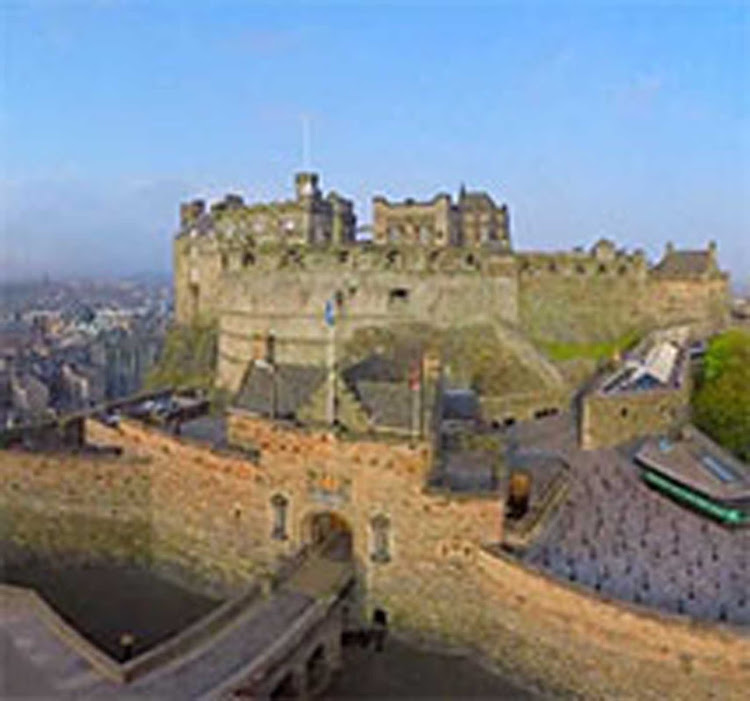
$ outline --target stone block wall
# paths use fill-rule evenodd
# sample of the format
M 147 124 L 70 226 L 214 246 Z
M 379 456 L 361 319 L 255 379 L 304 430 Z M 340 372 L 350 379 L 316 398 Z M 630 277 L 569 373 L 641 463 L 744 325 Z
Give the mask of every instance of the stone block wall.
M 302 431 L 237 413 L 229 417 L 229 437 L 260 452 L 254 463 L 236 453 L 218 453 L 125 420 L 118 431 L 90 423 L 88 436 L 97 442 L 120 444 L 122 457 L 92 460 L 73 455 L 69 459 L 4 451 L 0 455 L 4 509 L 34 510 L 52 523 L 63 514 L 82 515 L 81 533 L 91 525 L 84 518 L 102 517 L 107 524 L 140 524 L 153 561 L 178 562 L 208 577 L 247 582 L 283 554 L 291 554 L 310 539 L 310 520 L 314 514 L 334 513 L 352 529 L 356 565 L 366 611 L 383 608 L 395 629 L 477 650 L 510 674 L 535 681 L 548 690 L 593 698 L 684 699 L 743 698 L 750 680 L 750 638 L 729 628 L 692 623 L 604 599 L 578 587 L 562 583 L 527 568 L 486 546 L 502 539 L 503 504 L 499 498 L 458 497 L 424 490 L 424 479 L 432 459 L 430 446 L 372 441 L 348 443 L 326 433 Z M 288 506 L 285 539 L 270 538 L 274 519 L 272 499 L 283 495 Z M 374 557 L 373 521 L 385 517 L 388 533 L 388 557 Z M 35 530 L 13 520 L 10 526 L 33 535 Z M 100 543 L 103 549 L 116 546 L 117 535 Z
M 697 326 L 702 333 L 711 333 L 724 329 L 729 322 L 730 296 L 729 282 L 725 276 L 708 279 L 663 279 L 656 277 L 650 280 L 646 292 L 644 304 L 658 320 L 659 325 L 664 326 L 688 322 L 697 322 Z
M 338 343 L 343 343 L 360 327 L 382 327 L 402 323 L 429 323 L 443 328 L 475 324 L 487 319 L 489 309 L 496 319 L 512 322 L 516 319 L 515 282 L 506 261 L 498 260 L 501 269 L 494 275 L 481 275 L 475 270 L 441 276 L 409 269 L 367 272 L 345 264 L 319 268 L 313 271 L 295 270 L 230 276 L 225 279 L 220 320 L 218 381 L 221 386 L 236 390 L 253 352 L 257 337 L 274 334 L 277 362 L 324 364 L 330 331 L 322 319 L 326 303 L 339 292 L 335 335 Z
M 151 515 L 150 473 L 148 461 L 140 459 L 123 462 L 119 458 L 6 450 L 0 452 L 2 516 L 2 537 L 24 547 L 50 552 L 84 552 L 140 561 L 148 560 L 151 547 L 150 519 Z
M 606 394 L 596 391 L 587 394 L 582 398 L 579 429 L 581 447 L 586 450 L 610 447 L 640 436 L 657 434 L 668 431 L 673 427 L 689 419 L 690 399 L 690 374 L 686 371 L 683 383 L 678 387 L 636 392 L 627 392 Z
M 528 420 L 563 411 L 568 407 L 570 400 L 569 392 L 564 389 L 558 390 L 544 390 L 533 392 L 515 393 L 497 396 L 488 396 L 480 398 L 482 417 L 487 421 L 495 421 L 501 424 L 508 424 L 519 421 Z

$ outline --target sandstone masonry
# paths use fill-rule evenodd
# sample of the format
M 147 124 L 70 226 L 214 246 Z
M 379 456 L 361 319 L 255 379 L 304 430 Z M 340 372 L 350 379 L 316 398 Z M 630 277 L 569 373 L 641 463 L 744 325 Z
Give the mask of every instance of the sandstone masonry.
M 296 177 L 297 198 L 290 202 L 248 205 L 233 195 L 207 209 L 201 201 L 182 205 L 180 229 L 174 243 L 176 320 L 182 324 L 201 317 L 220 321 L 218 384 L 236 391 L 259 343 L 273 335 L 278 362 L 323 363 L 330 335 L 322 317 L 327 301 L 336 302 L 336 341 L 343 342 L 360 327 L 380 328 L 413 321 L 448 328 L 485 324 L 515 327 L 535 342 L 594 343 L 671 324 L 692 323 L 710 329 L 723 327 L 729 314 L 728 278 L 717 266 L 715 244 L 701 251 L 682 251 L 668 245 L 661 262 L 651 266 L 640 249 L 629 253 L 602 239 L 588 251 L 548 253 L 511 251 L 508 207 L 498 207 L 486 193 L 461 193 L 456 204 L 444 193 L 427 202 L 373 200 L 374 222 L 371 242 L 357 241 L 352 202 L 334 194 L 322 198 L 315 174 L 303 173 Z

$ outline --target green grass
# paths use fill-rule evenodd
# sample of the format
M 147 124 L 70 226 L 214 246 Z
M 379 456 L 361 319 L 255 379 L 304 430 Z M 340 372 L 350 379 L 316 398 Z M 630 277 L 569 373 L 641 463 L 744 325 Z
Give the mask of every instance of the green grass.
M 611 358 L 617 353 L 630 349 L 637 344 L 640 339 L 640 334 L 635 331 L 631 331 L 616 339 L 597 343 L 570 343 L 550 341 L 539 343 L 541 348 L 552 361 L 564 361 L 582 358 L 586 359 L 599 360 Z

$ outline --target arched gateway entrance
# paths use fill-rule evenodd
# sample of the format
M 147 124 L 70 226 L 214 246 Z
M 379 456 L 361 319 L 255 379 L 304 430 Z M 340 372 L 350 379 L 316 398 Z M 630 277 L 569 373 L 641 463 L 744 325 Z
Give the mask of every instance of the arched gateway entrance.
M 353 537 L 352 530 L 348 522 L 339 513 L 328 511 L 311 513 L 303 520 L 302 535 L 305 544 L 333 559 L 342 560 L 348 560 L 352 558 L 353 550 Z

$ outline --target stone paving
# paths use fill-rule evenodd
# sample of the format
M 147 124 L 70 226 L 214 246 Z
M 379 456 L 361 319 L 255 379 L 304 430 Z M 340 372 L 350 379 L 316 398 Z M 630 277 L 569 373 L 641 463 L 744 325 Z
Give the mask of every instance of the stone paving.
M 562 455 L 570 465 L 570 488 L 567 498 L 540 537 L 523 557 L 527 563 L 546 570 L 563 579 L 589 587 L 603 595 L 697 619 L 750 627 L 750 529 L 732 530 L 687 509 L 649 488 L 639 477 L 639 471 L 625 451 L 607 450 L 584 452 L 577 448 L 571 418 L 564 416 L 541 420 L 535 425 L 524 425 L 509 434 L 517 450 L 548 451 Z

